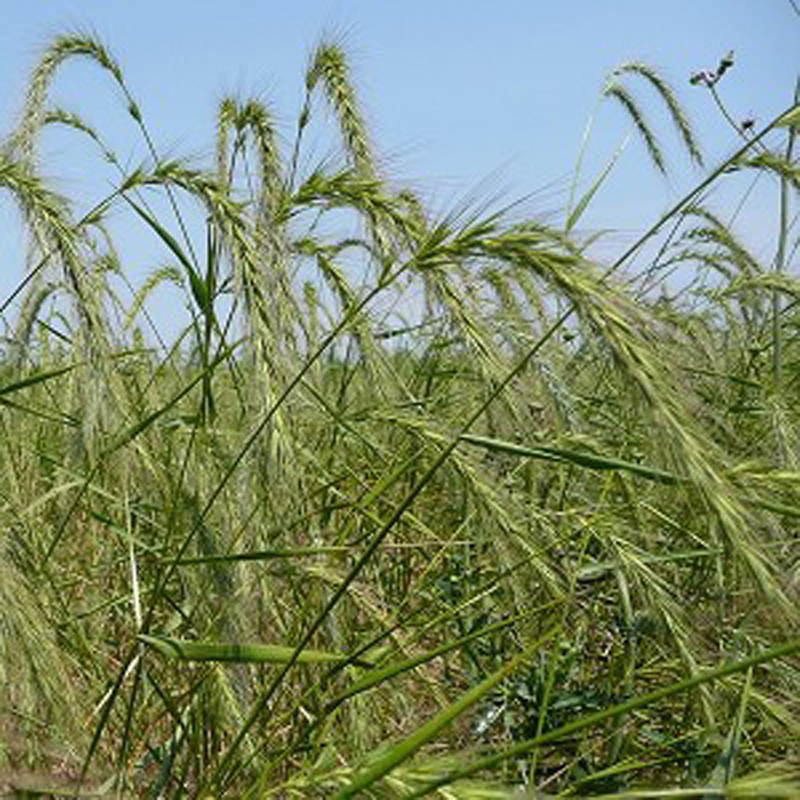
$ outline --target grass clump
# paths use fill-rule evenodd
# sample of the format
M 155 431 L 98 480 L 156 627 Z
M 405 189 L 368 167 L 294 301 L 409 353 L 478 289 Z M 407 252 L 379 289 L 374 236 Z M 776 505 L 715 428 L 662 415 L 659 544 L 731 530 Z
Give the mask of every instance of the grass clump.
M 228 96 L 219 104 L 213 165 L 161 158 L 120 66 L 95 38 L 75 35 L 56 38 L 34 72 L 20 122 L 0 146 L 0 183 L 20 210 L 31 240 L 27 276 L 2 309 L 17 308 L 0 367 L 3 494 L 0 533 L 0 721 L 4 784 L 20 791 L 88 791 L 136 796 L 413 797 L 510 797 L 514 791 L 592 795 L 682 788 L 695 793 L 779 797 L 798 790 L 797 520 L 800 516 L 794 303 L 774 303 L 773 293 L 795 298 L 783 228 L 780 272 L 762 266 L 700 196 L 734 167 L 765 170 L 792 192 L 792 148 L 772 152 L 795 129 L 767 126 L 691 191 L 609 268 L 593 262 L 575 229 L 619 157 L 568 208 L 562 229 L 511 212 L 466 209 L 436 218 L 418 196 L 393 184 L 380 165 L 340 45 L 325 42 L 312 55 L 294 139 L 285 144 L 266 103 Z M 142 166 L 125 170 L 88 122 L 48 104 L 48 87 L 61 63 L 87 57 L 111 75 L 148 155 Z M 100 146 L 116 187 L 82 214 L 44 180 L 36 145 L 44 127 L 56 123 Z M 672 88 L 646 64 L 628 64 L 613 73 L 600 95 L 622 103 L 658 171 L 668 168 L 657 136 L 624 80 L 643 79 L 665 104 L 690 158 L 700 162 L 700 146 Z M 125 299 L 125 255 L 115 249 L 111 214 L 127 216 L 162 251 L 163 263 Z M 149 303 L 167 283 L 182 294 L 186 326 L 171 343 L 147 325 Z M 337 155 L 313 164 L 304 148 L 324 103 L 333 115 Z M 693 278 L 670 297 L 663 275 L 678 263 Z M 658 256 L 645 258 L 642 244 L 660 235 Z

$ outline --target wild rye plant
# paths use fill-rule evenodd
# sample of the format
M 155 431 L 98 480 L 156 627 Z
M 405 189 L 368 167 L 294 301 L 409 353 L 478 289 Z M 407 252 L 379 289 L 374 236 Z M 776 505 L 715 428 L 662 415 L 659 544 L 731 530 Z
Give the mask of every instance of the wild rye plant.
M 737 796 L 789 796 L 798 788 L 796 521 L 799 513 L 795 404 L 796 306 L 773 303 L 773 291 L 795 298 L 788 219 L 782 213 L 780 270 L 765 270 L 704 201 L 704 191 L 734 168 L 777 174 L 784 205 L 797 184 L 790 113 L 746 140 L 608 268 L 593 264 L 577 229 L 619 157 L 586 186 L 579 156 L 575 186 L 561 229 L 500 211 L 464 209 L 436 219 L 413 192 L 393 186 L 376 156 L 341 47 L 325 42 L 312 55 L 296 130 L 286 146 L 267 103 L 224 97 L 218 111 L 214 165 L 162 159 L 120 66 L 96 38 L 76 35 L 56 38 L 34 71 L 20 120 L 0 147 L 0 181 L 20 210 L 30 237 L 29 267 L 19 289 L 3 365 L 2 657 L 5 783 L 49 792 L 79 782 L 85 791 L 152 796 L 509 796 L 516 785 L 551 793 L 595 794 L 646 785 Z M 48 88 L 63 62 L 84 57 L 108 73 L 149 155 L 140 168 L 126 169 L 86 120 L 49 104 Z M 116 174 L 117 188 L 81 215 L 43 179 L 37 142 L 53 124 L 90 138 Z M 653 69 L 637 62 L 612 73 L 599 100 L 621 103 L 657 170 L 667 170 L 659 140 L 631 86 L 643 83 L 665 104 L 689 156 L 699 162 L 701 149 L 672 89 Z M 112 212 L 128 214 L 161 247 L 167 259 L 126 304 L 118 290 L 127 265 L 106 222 Z M 167 281 L 183 291 L 190 323 L 173 343 L 146 327 L 147 302 Z M 677 264 L 719 278 L 659 299 L 664 274 Z M 306 143 L 326 132 L 323 108 L 332 111 L 336 155 L 314 163 Z M 662 234 L 660 251 L 645 263 L 635 258 L 642 244 Z

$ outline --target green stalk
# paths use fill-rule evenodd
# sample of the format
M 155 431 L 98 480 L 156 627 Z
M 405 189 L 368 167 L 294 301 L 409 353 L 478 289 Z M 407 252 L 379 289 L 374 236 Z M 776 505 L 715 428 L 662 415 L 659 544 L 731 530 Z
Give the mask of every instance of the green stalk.
M 779 393 L 783 380 L 783 350 L 780 315 L 782 311 L 781 295 L 777 287 L 772 294 L 772 327 L 773 349 L 773 370 L 774 392 Z M 783 173 L 781 177 L 778 242 L 775 263 L 775 272 L 779 277 L 785 270 L 786 247 L 789 227 L 789 178 Z M 797 126 L 790 126 L 788 136 L 785 157 L 787 163 L 791 163 L 797 130 Z M 796 83 L 794 98 L 795 106 L 800 102 L 800 76 Z

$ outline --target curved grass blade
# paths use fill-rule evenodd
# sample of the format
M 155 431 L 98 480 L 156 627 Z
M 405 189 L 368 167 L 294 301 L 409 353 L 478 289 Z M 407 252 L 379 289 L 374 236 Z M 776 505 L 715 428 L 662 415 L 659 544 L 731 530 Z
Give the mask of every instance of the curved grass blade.
M 158 220 L 125 194 L 121 195 L 139 216 L 146 222 L 177 258 L 188 274 L 192 294 L 199 309 L 204 313 L 208 313 L 210 304 L 210 297 L 208 287 L 201 277 L 192 260 L 172 235 Z

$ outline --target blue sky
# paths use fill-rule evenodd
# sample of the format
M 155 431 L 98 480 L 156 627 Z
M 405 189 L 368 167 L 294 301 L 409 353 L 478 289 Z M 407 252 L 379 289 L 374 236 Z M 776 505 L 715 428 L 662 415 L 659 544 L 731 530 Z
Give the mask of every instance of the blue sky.
M 343 36 L 376 146 L 393 178 L 421 190 L 437 208 L 447 208 L 472 190 L 504 193 L 508 200 L 532 192 L 535 212 L 556 217 L 564 206 L 583 133 L 607 72 L 626 60 L 641 59 L 655 66 L 672 82 L 696 123 L 710 166 L 732 152 L 738 140 L 716 110 L 707 91 L 687 84 L 692 71 L 714 68 L 728 50 L 734 49 L 737 63 L 718 87 L 733 116 L 765 123 L 790 104 L 800 65 L 800 19 L 789 0 L 613 0 L 563 3 L 514 0 L 483 2 L 442 0 L 265 2 L 177 0 L 74 0 L 67 2 L 8 2 L 0 37 L 0 130 L 7 133 L 21 104 L 28 72 L 50 37 L 65 30 L 90 29 L 101 37 L 120 62 L 162 154 L 193 154 L 211 164 L 216 104 L 225 92 L 264 97 L 290 137 L 302 95 L 303 74 L 311 48 L 327 31 Z M 647 101 L 673 169 L 667 181 L 651 173 L 639 144 L 633 142 L 584 223 L 590 229 L 610 228 L 609 253 L 626 242 L 704 174 L 690 166 L 658 106 Z M 98 127 L 133 165 L 144 158 L 144 150 L 112 85 L 98 70 L 74 63 L 65 68 L 54 88 L 54 97 Z M 95 191 L 87 149 L 56 139 L 43 149 L 43 169 L 67 194 Z M 601 169 L 630 127 L 622 112 L 609 104 L 601 109 L 587 155 L 586 180 Z M 0 231 L 5 241 L 0 290 L 4 298 L 23 274 L 18 227 L 9 198 L 0 199 Z M 766 190 L 742 222 L 745 236 L 768 258 L 778 193 Z M 135 284 L 155 265 L 156 256 L 145 251 L 130 275 Z M 732 209 L 747 187 L 734 185 L 720 194 L 719 203 Z M 643 101 L 653 100 L 644 88 L 631 84 Z

